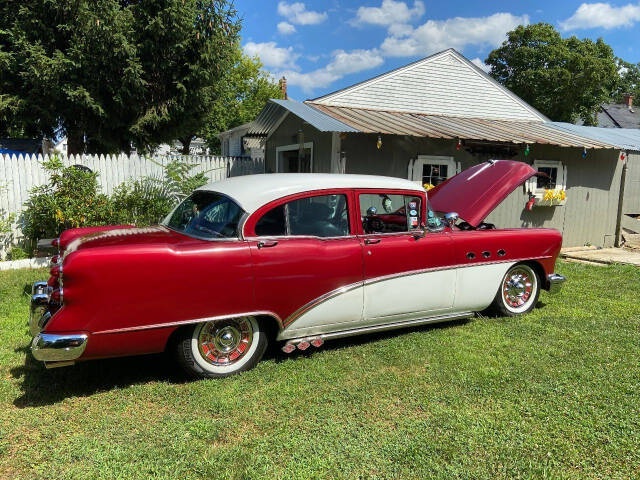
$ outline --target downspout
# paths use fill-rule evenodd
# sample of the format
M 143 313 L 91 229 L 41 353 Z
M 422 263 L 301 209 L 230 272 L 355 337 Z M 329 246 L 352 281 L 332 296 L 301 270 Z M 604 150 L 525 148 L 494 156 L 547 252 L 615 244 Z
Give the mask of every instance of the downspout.
M 620 155 L 624 155 L 623 160 L 623 164 L 620 182 L 619 197 L 617 214 L 616 227 L 615 241 L 614 246 L 618 249 L 621 245 L 621 237 L 623 208 L 624 198 L 625 185 L 626 181 L 627 167 L 628 156 L 626 152 L 625 152 Z

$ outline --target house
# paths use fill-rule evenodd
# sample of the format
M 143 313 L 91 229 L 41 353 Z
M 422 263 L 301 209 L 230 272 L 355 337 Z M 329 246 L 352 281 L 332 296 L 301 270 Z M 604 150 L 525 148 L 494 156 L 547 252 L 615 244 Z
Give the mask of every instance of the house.
M 154 154 L 165 156 L 165 155 L 172 156 L 182 155 L 182 145 L 179 141 L 175 141 L 171 144 L 161 144 L 154 150 Z M 209 149 L 205 139 L 198 137 L 196 137 L 191 140 L 189 147 L 189 155 L 209 155 Z
M 17 155 L 34 154 L 46 154 L 50 153 L 52 146 L 51 142 L 46 139 L 33 139 L 11 138 L 0 138 L 0 154 L 13 154 Z
M 623 128 L 640 129 L 640 110 L 633 107 L 633 102 L 634 96 L 630 94 L 624 94 L 622 104 L 612 103 L 601 105 L 599 110 L 596 116 L 599 127 L 610 128 Z
M 552 122 L 452 48 L 405 66 L 343 89 L 303 103 L 290 100 L 271 100 L 252 123 L 243 126 L 243 135 L 265 136 L 265 172 L 336 172 L 387 175 L 412 179 L 428 188 L 473 165 L 493 159 L 515 159 L 531 164 L 547 176 L 531 180 L 510 195 L 486 220 L 501 227 L 552 227 L 564 232 L 564 246 L 612 246 L 622 226 L 617 212 L 623 208 L 640 212 L 640 135 L 633 131 L 577 126 Z M 626 164 L 629 197 L 621 201 L 621 178 Z
M 218 136 L 221 142 L 221 152 L 223 156 L 244 157 L 249 157 L 253 159 L 264 159 L 265 145 L 265 135 L 252 135 L 248 133 L 253 123 L 247 123 L 221 133 Z

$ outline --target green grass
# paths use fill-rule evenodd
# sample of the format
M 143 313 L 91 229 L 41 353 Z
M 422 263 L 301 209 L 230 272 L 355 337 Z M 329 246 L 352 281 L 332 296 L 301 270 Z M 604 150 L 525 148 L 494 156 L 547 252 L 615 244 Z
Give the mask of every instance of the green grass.
M 0 478 L 114 479 L 333 478 L 419 478 L 506 479 L 521 478 L 628 479 L 640 476 L 640 269 L 625 266 L 597 267 L 563 263 L 557 269 L 569 278 L 561 295 L 541 294 L 541 307 L 522 319 L 478 318 L 471 321 L 337 341 L 311 353 L 290 356 L 272 354 L 255 369 L 232 379 L 183 382 L 170 361 L 160 356 L 91 362 L 68 368 L 47 371 L 27 353 L 28 284 L 44 276 L 43 271 L 0 272 Z

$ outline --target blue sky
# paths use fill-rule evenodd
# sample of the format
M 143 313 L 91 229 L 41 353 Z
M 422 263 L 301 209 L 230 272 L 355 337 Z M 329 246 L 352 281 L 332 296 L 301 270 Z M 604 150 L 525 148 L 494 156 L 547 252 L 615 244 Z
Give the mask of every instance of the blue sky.
M 243 18 L 242 42 L 246 53 L 259 56 L 268 70 L 279 78 L 283 75 L 287 76 L 290 97 L 299 100 L 316 97 L 355 83 L 450 47 L 455 48 L 481 66 L 488 53 L 505 39 L 505 33 L 518 25 L 543 21 L 554 25 L 565 36 L 573 35 L 596 39 L 600 36 L 613 47 L 617 56 L 634 63 L 640 62 L 640 2 L 619 1 L 593 2 L 542 0 L 538 2 L 490 0 L 473 2 L 454 0 L 378 0 L 358 1 L 336 0 L 279 1 L 263 0 L 235 0 L 236 7 Z

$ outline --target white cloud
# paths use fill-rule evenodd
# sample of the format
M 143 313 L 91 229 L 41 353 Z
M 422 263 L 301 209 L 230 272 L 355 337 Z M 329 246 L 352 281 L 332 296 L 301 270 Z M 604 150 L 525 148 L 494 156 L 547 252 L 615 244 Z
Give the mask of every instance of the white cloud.
M 279 33 L 283 35 L 288 35 L 296 32 L 296 30 L 295 26 L 285 21 L 281 21 L 283 22 L 278 23 L 277 28 Z
M 491 66 L 490 66 L 485 63 L 479 58 L 477 57 L 473 59 L 470 61 L 488 74 L 491 70 Z
M 332 53 L 332 59 L 326 66 L 307 73 L 302 73 L 291 70 L 281 72 L 276 76 L 280 77 L 284 75 L 287 79 L 288 85 L 293 85 L 298 86 L 307 93 L 312 91 L 317 88 L 327 87 L 334 82 L 340 79 L 346 75 L 378 67 L 385 61 L 377 50 L 354 50 L 349 52 L 342 50 L 337 50 Z
M 425 12 L 424 2 L 418 0 L 414 1 L 412 9 L 405 2 L 392 0 L 383 0 L 379 7 L 359 7 L 356 14 L 355 23 L 360 24 L 370 24 L 384 26 L 388 26 L 398 24 L 405 24 L 414 19 L 421 17 Z
M 398 57 L 413 56 L 425 56 L 449 48 L 455 48 L 460 50 L 469 45 L 494 47 L 499 45 L 506 39 L 506 33 L 521 24 L 529 24 L 529 19 L 528 15 L 518 16 L 507 13 L 497 13 L 487 17 L 467 18 L 458 17 L 445 20 L 430 20 L 418 27 L 405 33 L 397 32 L 386 38 L 381 47 L 382 53 L 386 56 Z
M 278 47 L 275 42 L 266 42 L 262 43 L 248 42 L 243 48 L 246 55 L 259 57 L 265 67 L 277 69 L 281 69 L 285 68 L 292 69 L 297 69 L 296 62 L 300 55 L 293 52 L 293 47 Z
M 628 4 L 624 6 L 617 7 L 613 6 L 609 3 L 583 3 L 578 8 L 574 14 L 564 22 L 560 22 L 560 25 L 563 30 L 573 30 L 595 28 L 601 27 L 606 29 L 610 29 L 618 27 L 627 27 L 631 26 L 636 22 L 640 21 L 640 3 L 636 4 Z
M 319 12 L 307 10 L 305 3 L 299 2 L 289 4 L 283 1 L 280 1 L 277 8 L 279 14 L 287 19 L 291 24 L 300 25 L 312 25 L 324 22 L 328 17 L 327 12 Z

